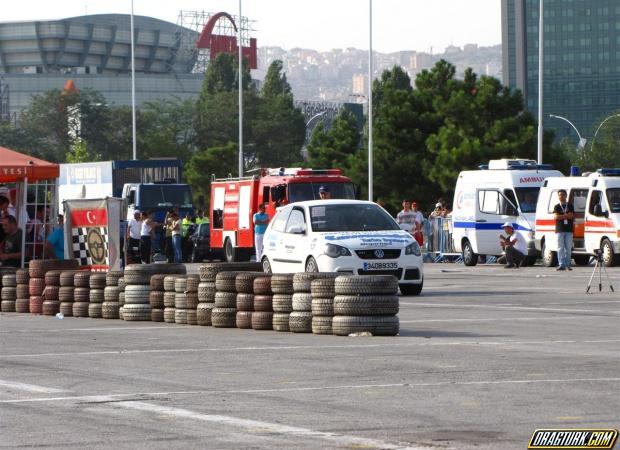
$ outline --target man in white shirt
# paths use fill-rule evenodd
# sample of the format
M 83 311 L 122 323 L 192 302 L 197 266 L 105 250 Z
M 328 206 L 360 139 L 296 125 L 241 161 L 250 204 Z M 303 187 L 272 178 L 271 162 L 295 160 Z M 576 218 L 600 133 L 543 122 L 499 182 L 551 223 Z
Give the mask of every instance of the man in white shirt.
M 500 245 L 504 250 L 507 264 L 503 268 L 518 268 L 525 257 L 527 250 L 527 245 L 524 239 L 520 234 L 515 232 L 512 223 L 506 222 L 502 226 L 507 236 L 500 236 Z
M 404 209 L 398 213 L 396 219 L 398 224 L 402 226 L 400 227 L 411 233 L 415 233 L 416 229 L 416 220 L 417 216 L 415 212 L 411 210 L 411 202 L 407 200 L 403 200 L 402 204 Z M 403 223 L 407 226 L 402 227 Z
M 134 215 L 128 222 L 127 227 L 127 231 L 126 240 L 128 244 L 127 248 L 128 252 L 127 253 L 131 260 L 138 260 L 134 262 L 139 262 L 139 258 L 136 254 L 135 249 L 139 249 L 140 245 L 141 232 L 142 224 L 140 212 L 141 211 L 135 210 Z

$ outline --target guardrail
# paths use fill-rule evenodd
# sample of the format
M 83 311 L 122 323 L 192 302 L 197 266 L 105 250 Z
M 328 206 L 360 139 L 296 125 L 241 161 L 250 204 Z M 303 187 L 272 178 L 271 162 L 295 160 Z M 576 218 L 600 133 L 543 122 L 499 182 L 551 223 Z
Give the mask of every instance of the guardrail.
M 453 230 L 451 217 L 434 217 L 425 219 L 423 226 L 424 242 L 423 249 L 433 262 L 459 262 L 462 258 L 461 253 L 455 250 L 452 237 Z

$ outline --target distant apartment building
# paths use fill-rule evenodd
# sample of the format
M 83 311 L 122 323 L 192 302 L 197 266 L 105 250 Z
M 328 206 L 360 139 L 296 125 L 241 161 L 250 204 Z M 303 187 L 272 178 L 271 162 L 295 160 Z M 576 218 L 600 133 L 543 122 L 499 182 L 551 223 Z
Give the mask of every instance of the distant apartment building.
M 591 139 L 598 125 L 608 116 L 620 110 L 620 0 L 545 0 L 544 5 L 544 102 L 543 107 L 545 128 L 555 130 L 558 138 L 570 136 L 576 138 L 576 134 L 569 124 L 561 120 L 549 118 L 549 114 L 562 116 L 573 122 L 585 138 Z M 527 109 L 536 114 L 538 110 L 538 56 L 539 0 L 502 0 L 502 71 L 504 84 L 523 92 Z
M 362 74 L 355 74 L 352 78 L 352 93 L 355 95 L 364 95 L 366 91 L 366 76 Z

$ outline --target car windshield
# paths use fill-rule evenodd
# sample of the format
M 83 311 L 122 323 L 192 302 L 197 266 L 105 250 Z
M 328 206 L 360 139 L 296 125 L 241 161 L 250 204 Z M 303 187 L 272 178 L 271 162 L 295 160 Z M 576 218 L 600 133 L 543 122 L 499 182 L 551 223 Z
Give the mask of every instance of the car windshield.
M 293 183 L 289 184 L 288 198 L 290 203 L 319 199 L 320 197 L 318 191 L 321 186 L 324 186 L 328 188 L 331 194 L 331 199 L 355 199 L 355 190 L 352 183 L 348 182 L 335 182 L 329 183 L 323 182 L 309 182 L 305 183 Z
M 528 187 L 524 188 L 515 188 L 516 193 L 520 208 L 522 213 L 535 213 L 540 189 L 539 187 Z
M 611 213 L 620 213 L 620 188 L 612 188 L 607 190 L 607 197 L 609 208 Z
M 158 207 L 175 207 L 188 208 L 192 206 L 192 197 L 190 188 L 186 185 L 152 184 L 154 185 L 141 185 L 140 190 L 140 205 L 143 208 Z
M 310 207 L 311 226 L 313 231 L 318 232 L 349 231 L 349 232 L 360 231 L 372 231 L 399 230 L 400 228 L 393 218 L 377 205 L 371 204 L 325 204 Z

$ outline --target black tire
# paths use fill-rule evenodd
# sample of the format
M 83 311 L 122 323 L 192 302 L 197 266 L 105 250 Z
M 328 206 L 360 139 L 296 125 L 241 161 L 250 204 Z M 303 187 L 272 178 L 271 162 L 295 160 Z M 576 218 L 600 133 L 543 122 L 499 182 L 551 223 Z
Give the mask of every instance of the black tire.
M 331 298 L 319 298 L 313 297 L 311 304 L 311 311 L 314 316 L 334 316 L 334 301 L 333 297 Z
M 196 309 L 199 302 L 197 293 L 195 292 L 186 292 L 185 294 L 187 301 L 187 308 L 191 310 L 195 310 Z
M 613 245 L 610 240 L 606 238 L 602 240 L 601 244 L 602 258 L 602 262 L 605 267 L 612 267 L 620 264 L 620 255 L 615 254 Z
M 175 323 L 175 308 L 166 307 L 164 310 L 164 322 L 169 323 Z
M 124 291 L 125 297 L 125 305 L 130 304 L 138 304 L 149 305 L 150 310 L 149 300 L 150 292 L 150 286 L 146 285 L 128 285 Z M 136 311 L 139 309 L 132 309 L 132 311 Z
M 163 291 L 165 290 L 164 281 L 165 277 L 169 275 L 161 274 L 156 274 L 151 276 L 149 284 L 152 290 L 157 291 Z
M 96 273 L 92 274 L 89 280 L 89 287 L 92 289 L 99 289 L 103 290 L 106 286 L 107 274 L 103 273 Z
M 41 296 L 31 296 L 29 300 L 29 310 L 31 314 L 41 314 L 42 312 L 43 297 Z
M 273 293 L 271 289 L 271 275 L 266 276 L 264 275 L 254 279 L 253 284 L 253 293 L 256 295 L 272 295 Z
M 122 290 L 119 294 L 119 298 L 118 300 L 119 306 L 123 306 L 125 302 L 125 292 L 123 291 Z
M 17 285 L 16 275 L 14 274 L 7 274 L 2 276 L 2 287 L 16 287 Z
M 119 317 L 119 306 L 118 302 L 104 302 L 102 305 L 102 317 L 105 319 L 118 319 Z
M 333 298 L 335 295 L 335 278 L 328 278 L 326 279 L 316 279 L 311 282 L 311 292 L 313 297 L 322 298 Z
M 259 294 L 261 295 L 254 295 L 253 302 L 253 311 L 262 312 L 273 312 L 273 304 L 271 295 L 265 295 Z
M 180 324 L 187 324 L 187 313 L 185 308 L 181 309 L 182 308 L 175 308 L 175 323 Z
M 398 334 L 399 330 L 399 321 L 398 316 L 334 316 L 332 323 L 332 330 L 334 335 L 343 336 L 347 336 L 352 333 L 368 332 L 374 335 L 378 335 L 393 336 Z
M 161 308 L 152 308 L 151 311 L 151 321 L 154 322 L 164 322 L 164 310 Z
M 290 314 L 286 313 L 273 313 L 272 320 L 272 330 L 280 332 L 290 332 L 289 325 L 289 318 Z
M 58 286 L 47 285 L 44 291 L 43 295 L 46 300 L 54 301 L 58 301 L 59 299 L 59 293 L 60 287 Z
M 206 326 L 211 326 L 211 312 L 214 307 L 214 303 L 199 303 L 197 309 L 196 313 L 197 317 L 197 325 Z
M 226 239 L 224 246 L 224 248 L 225 260 L 230 263 L 239 261 L 238 249 L 232 245 L 232 241 L 230 239 Z
M 1 300 L 0 305 L 0 310 L 3 312 L 16 312 L 16 300 Z
M 42 311 L 43 315 L 50 316 L 54 316 L 59 312 L 60 306 L 60 302 L 56 301 L 45 300 L 42 305 Z
M 246 293 L 253 294 L 254 292 L 253 285 L 255 278 L 263 277 L 264 273 L 262 272 L 244 272 L 238 274 L 235 279 L 235 289 L 237 293 Z
M 332 325 L 333 317 L 329 316 L 314 316 L 313 314 L 312 321 L 312 333 L 320 335 L 333 335 Z
M 71 286 L 60 286 L 58 294 L 58 298 L 61 303 L 66 302 L 73 302 L 74 300 L 73 293 L 75 288 Z
M 177 293 L 179 292 L 175 293 L 175 307 L 177 310 L 180 309 L 188 309 L 188 305 L 187 296 L 185 293 Z
M 232 263 L 222 262 L 216 263 L 206 263 L 200 266 L 200 281 L 205 282 L 214 282 L 218 273 L 225 271 L 256 271 L 260 272 L 262 269 L 262 264 L 255 262 L 234 262 Z
M 204 303 L 214 303 L 215 294 L 216 290 L 214 282 L 201 282 L 198 286 L 198 296 L 199 302 Z
M 402 296 L 416 296 L 420 295 L 423 289 L 423 279 L 422 282 L 418 284 L 407 284 L 403 283 L 399 284 L 399 288 Z
M 240 329 L 251 329 L 252 327 L 252 314 L 254 314 L 250 311 L 237 311 L 236 316 L 236 327 Z
M 366 316 L 393 315 L 397 314 L 399 310 L 399 298 L 394 295 L 336 295 L 334 298 L 334 315 L 355 316 Z
M 89 302 L 94 303 L 100 304 L 104 302 L 105 300 L 104 289 L 95 289 L 91 288 L 89 294 Z
M 118 278 L 117 285 L 121 291 L 125 291 L 124 290 L 127 284 L 125 282 L 124 277 Z
M 123 278 L 123 272 L 121 271 L 111 271 L 106 274 L 106 286 L 118 286 L 118 281 L 122 276 Z
M 292 307 L 293 311 L 302 312 L 310 312 L 312 308 L 312 294 L 305 292 L 295 292 L 292 297 Z
M 290 314 L 289 319 L 289 328 L 291 332 L 298 333 L 312 333 L 312 312 L 305 312 L 295 311 Z
M 37 296 L 42 295 L 43 292 L 45 287 L 45 282 L 44 278 L 31 278 L 29 281 L 28 285 L 29 291 L 29 296 Z
M 186 282 L 186 292 L 197 293 L 198 291 L 198 287 L 200 283 L 200 279 L 198 275 L 194 274 L 190 274 L 192 275 L 187 275 Z
M 223 309 L 236 309 L 236 298 L 237 294 L 234 292 L 217 291 L 215 297 L 215 301 L 214 303 L 216 308 Z
M 237 271 L 224 271 L 217 274 L 215 282 L 216 288 L 217 291 L 236 292 L 236 287 L 235 282 L 236 276 L 241 272 Z
M 588 266 L 593 255 L 589 255 L 579 254 L 577 255 L 573 255 L 573 259 L 574 259 L 576 265 L 583 266 Z
M 463 261 L 466 266 L 476 266 L 478 262 L 478 255 L 474 253 L 473 248 L 469 240 L 465 239 L 462 245 L 462 257 Z
M 19 299 L 24 299 L 29 298 L 30 294 L 29 285 L 27 284 L 17 284 L 16 289 L 16 298 Z
M 147 301 L 147 304 L 125 304 L 123 307 L 123 320 L 128 321 L 151 321 L 151 308 Z
M 242 293 L 238 293 L 236 299 L 236 308 L 238 312 L 243 311 L 249 312 L 253 311 L 254 307 L 254 294 Z
M 163 283 L 164 291 L 169 292 L 176 292 L 176 280 L 181 276 L 177 275 L 166 275 L 163 280 Z
M 27 285 L 29 281 L 30 276 L 29 275 L 28 269 L 18 269 L 15 274 L 16 278 L 16 284 L 18 285 L 23 284 Z
M 80 271 L 75 273 L 74 278 L 74 287 L 85 288 L 89 288 L 90 284 L 90 278 L 92 274 L 91 272 L 87 271 Z
M 197 325 L 197 311 L 194 309 L 188 309 L 187 308 L 186 313 L 187 324 L 193 326 Z
M 88 316 L 91 318 L 102 318 L 102 303 L 90 303 L 89 301 L 88 312 Z
M 60 284 L 60 277 L 61 271 L 57 270 L 52 270 L 54 271 L 49 271 L 45 273 L 45 282 L 46 286 L 59 286 Z
M 236 308 L 222 308 L 216 307 L 212 309 L 211 318 L 212 326 L 218 328 L 236 328 Z
M 174 292 L 179 293 L 185 293 L 187 290 L 187 279 L 184 277 L 179 277 L 175 279 L 174 284 Z
M 558 263 L 557 252 L 552 251 L 548 249 L 545 242 L 543 240 L 542 244 L 541 253 L 541 257 L 543 266 L 548 267 L 555 267 Z
M 272 297 L 272 307 L 274 312 L 285 313 L 290 314 L 292 311 L 292 294 L 274 294 Z
M 161 309 L 163 314 L 163 309 L 165 308 L 164 299 L 164 292 L 162 291 L 158 291 L 152 290 L 149 295 L 149 303 L 152 309 Z M 163 315 L 162 316 L 162 322 L 163 320 Z
M 17 297 L 16 296 L 16 287 L 2 287 L 1 291 L 0 292 L 0 299 L 2 300 L 6 300 L 15 301 Z
M 355 294 L 368 295 L 372 294 L 391 295 L 395 295 L 398 291 L 398 282 L 397 278 L 391 275 L 371 275 L 367 276 L 351 276 L 337 277 L 335 281 L 335 289 L 336 295 L 348 295 Z
M 107 286 L 104 290 L 104 301 L 109 302 L 118 302 L 119 295 L 121 291 L 121 289 L 117 286 Z
M 307 259 L 305 266 L 305 272 L 311 273 L 315 273 L 319 272 L 318 265 L 315 259 L 311 256 Z
M 76 287 L 74 288 L 74 292 L 73 299 L 74 297 L 74 302 L 89 302 L 90 290 L 89 288 L 85 287 Z
M 280 274 L 273 274 L 271 278 L 271 289 L 274 294 L 285 294 L 292 295 L 294 292 L 293 282 L 294 274 Z
M 252 312 L 251 321 L 251 325 L 252 329 L 257 330 L 273 330 L 273 318 L 274 314 L 271 312 L 267 312 L 261 311 L 263 312 Z
M 163 293 L 163 297 L 164 307 L 167 308 L 173 308 L 175 307 L 176 293 L 174 292 L 165 292 Z
M 74 317 L 89 317 L 89 302 L 85 302 L 79 301 L 73 303 L 73 308 L 72 312 Z
M 264 273 L 271 274 L 272 272 L 270 263 L 267 257 L 263 257 L 261 262 L 262 266 L 262 269 Z
M 294 292 L 304 292 L 311 293 L 311 285 L 313 280 L 322 279 L 334 279 L 340 274 L 331 272 L 302 272 L 294 274 L 293 283 Z
M 27 298 L 17 298 L 15 301 L 15 312 L 20 313 L 29 313 L 30 311 L 29 305 L 30 303 L 30 299 L 29 297 Z

